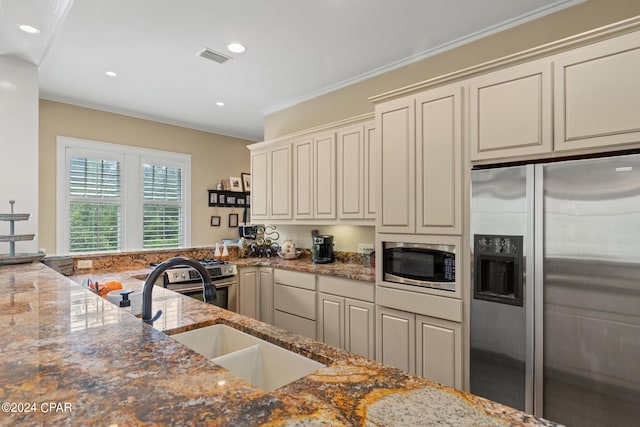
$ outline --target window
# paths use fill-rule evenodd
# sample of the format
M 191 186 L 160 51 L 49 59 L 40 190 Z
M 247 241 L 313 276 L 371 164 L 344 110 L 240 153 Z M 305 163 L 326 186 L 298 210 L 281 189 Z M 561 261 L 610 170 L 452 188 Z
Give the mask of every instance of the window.
M 58 137 L 57 218 L 57 253 L 80 253 L 182 247 L 189 245 L 189 233 L 190 155 L 180 154 L 62 137 Z
M 143 248 L 169 248 L 179 246 L 182 239 L 182 212 L 181 208 L 182 196 L 182 176 L 180 168 L 155 165 L 143 164 Z

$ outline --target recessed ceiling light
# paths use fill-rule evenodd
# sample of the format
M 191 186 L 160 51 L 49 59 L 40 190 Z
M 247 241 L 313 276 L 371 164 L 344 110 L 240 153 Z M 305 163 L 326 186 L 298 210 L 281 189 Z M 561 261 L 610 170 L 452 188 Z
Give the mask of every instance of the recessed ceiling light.
M 235 43 L 230 43 L 227 47 L 228 50 L 234 53 L 242 53 L 246 50 L 245 46 L 239 43 L 237 43 L 233 42 Z
M 106 71 L 105 74 L 110 77 L 116 77 L 117 75 L 117 73 L 113 71 Z
M 36 34 L 40 33 L 40 29 L 37 28 L 30 25 L 24 24 L 20 24 L 22 25 L 18 25 L 19 29 L 27 33 L 32 34 Z
M 219 106 L 223 106 L 225 105 L 224 102 L 220 101 L 216 102 L 216 105 Z

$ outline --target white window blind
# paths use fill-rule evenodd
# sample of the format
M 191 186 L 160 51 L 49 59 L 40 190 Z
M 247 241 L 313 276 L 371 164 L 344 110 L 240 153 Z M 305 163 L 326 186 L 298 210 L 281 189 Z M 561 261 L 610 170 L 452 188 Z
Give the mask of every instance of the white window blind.
M 183 239 L 183 212 L 182 208 L 183 196 L 182 170 L 178 167 L 171 167 L 160 165 L 143 164 L 143 248 L 165 248 L 181 246 Z
M 70 219 L 69 236 L 70 252 L 114 251 L 120 249 L 121 195 L 121 171 L 120 162 L 114 160 L 96 159 L 84 157 L 71 157 L 69 165 L 69 205 Z

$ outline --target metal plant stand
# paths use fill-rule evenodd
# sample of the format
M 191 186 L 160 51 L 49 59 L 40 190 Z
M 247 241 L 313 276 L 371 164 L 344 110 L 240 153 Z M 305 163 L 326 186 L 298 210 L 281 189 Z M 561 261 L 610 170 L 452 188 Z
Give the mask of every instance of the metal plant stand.
M 31 214 L 18 214 L 14 213 L 14 200 L 10 200 L 9 202 L 11 206 L 11 213 L 7 214 L 0 214 L 0 221 L 8 221 L 10 224 L 10 231 L 9 235 L 0 235 L 0 242 L 9 242 L 9 254 L 0 254 L 0 265 L 6 265 L 24 263 L 42 260 L 45 256 L 45 253 L 41 252 L 35 253 L 16 253 L 15 248 L 15 241 L 30 241 L 35 238 L 35 234 L 25 234 L 15 235 L 15 221 L 25 221 L 30 219 Z

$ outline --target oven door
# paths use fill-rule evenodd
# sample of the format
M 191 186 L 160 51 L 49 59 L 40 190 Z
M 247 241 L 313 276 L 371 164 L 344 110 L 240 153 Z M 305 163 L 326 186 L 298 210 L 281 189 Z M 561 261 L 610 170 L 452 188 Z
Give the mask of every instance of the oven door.
M 226 309 L 228 308 L 228 287 L 216 287 L 216 299 L 212 302 L 207 303 Z M 176 291 L 184 295 L 196 299 L 200 301 L 204 301 L 203 291 L 201 287 L 198 289 Z
M 237 276 L 235 276 L 220 278 L 212 281 L 212 285 L 216 287 L 216 301 L 207 303 L 236 312 L 237 286 Z M 204 301 L 202 282 L 199 280 L 193 282 L 166 284 L 167 288 L 183 295 L 196 299 L 200 301 Z

